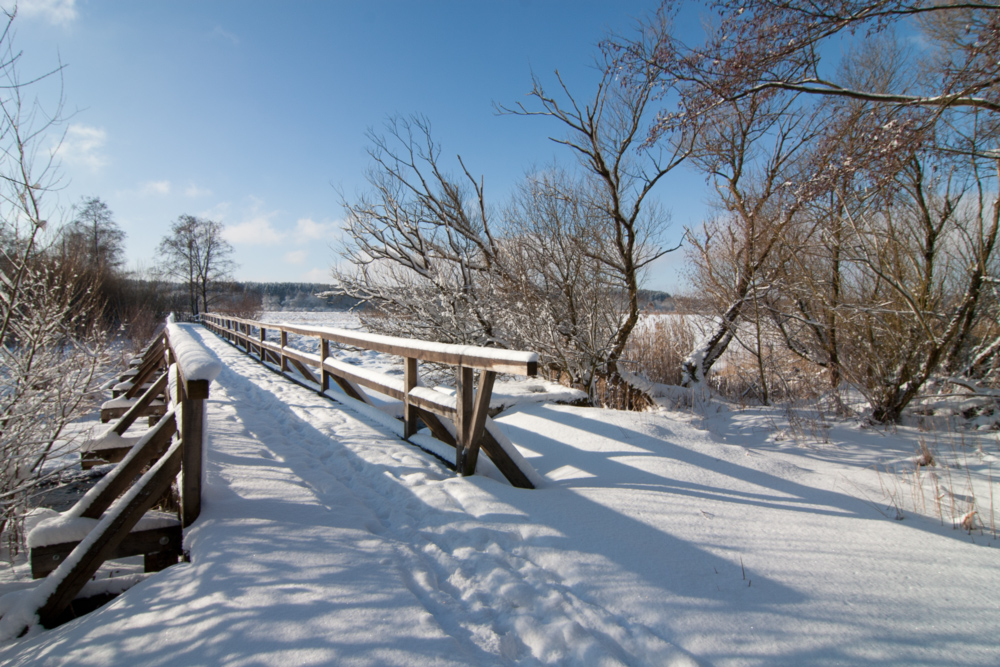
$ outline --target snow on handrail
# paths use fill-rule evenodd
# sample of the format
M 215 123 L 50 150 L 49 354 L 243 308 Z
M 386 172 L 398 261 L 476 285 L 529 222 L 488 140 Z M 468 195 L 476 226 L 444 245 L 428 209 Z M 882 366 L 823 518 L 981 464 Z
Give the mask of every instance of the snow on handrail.
M 462 475 L 474 474 L 480 447 L 513 485 L 522 488 L 535 488 L 537 479 L 524 471 L 530 468 L 521 456 L 511 454 L 486 427 L 493 385 L 497 372 L 533 376 L 537 374 L 538 358 L 537 353 L 471 346 L 446 344 L 322 327 L 306 327 L 264 322 L 213 314 L 203 314 L 202 321 L 207 327 L 251 355 L 256 354 L 261 362 L 277 364 L 283 373 L 292 365 L 306 381 L 317 385 L 320 392 L 325 393 L 332 379 L 350 397 L 372 405 L 362 386 L 403 402 L 403 438 L 416 437 L 419 422 L 423 422 L 438 439 L 456 448 L 455 469 Z M 364 369 L 330 357 L 327 345 L 331 342 L 404 357 L 403 379 Z M 417 361 L 437 362 L 456 366 L 456 391 L 453 396 L 418 385 Z M 320 355 L 303 352 L 287 346 L 287 333 L 321 338 Z M 266 341 L 266 330 L 280 331 L 280 343 Z M 320 369 L 319 377 L 314 376 L 309 366 Z M 474 377 L 474 369 L 480 370 L 477 388 Z M 451 423 L 448 427 L 439 417 Z
M 206 313 L 202 316 L 207 319 L 227 320 L 245 325 L 309 336 L 314 336 L 332 342 L 420 360 L 505 373 L 533 376 L 537 375 L 538 353 L 468 345 L 450 344 L 324 327 L 307 327 L 285 323 L 272 323 Z
M 222 363 L 196 340 L 189 330 L 194 325 L 188 324 L 182 324 L 171 321 L 166 326 L 167 337 L 181 375 L 184 380 L 188 396 L 200 398 L 207 397 L 207 386 L 218 376 L 222 369 Z M 190 383 L 204 383 L 206 396 L 191 395 Z

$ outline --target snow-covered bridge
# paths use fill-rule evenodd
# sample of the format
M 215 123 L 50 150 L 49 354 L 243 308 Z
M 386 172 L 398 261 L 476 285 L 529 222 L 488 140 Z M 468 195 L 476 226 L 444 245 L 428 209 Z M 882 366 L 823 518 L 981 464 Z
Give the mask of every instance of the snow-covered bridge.
M 672 412 L 624 413 L 546 404 L 530 404 L 497 417 L 497 423 L 545 481 L 537 490 L 518 489 L 488 476 L 456 477 L 438 459 L 401 440 L 378 414 L 336 404 L 268 369 L 203 329 L 194 333 L 224 363 L 207 405 L 208 451 L 202 514 L 184 536 L 192 559 L 150 577 L 101 609 L 51 631 L 37 631 L 0 649 L 0 660 L 11 665 L 183 665 L 696 664 L 998 664 L 1000 655 L 994 632 L 1000 617 L 997 551 L 917 516 L 900 523 L 884 516 L 874 497 L 879 486 L 866 452 L 895 446 L 885 435 L 853 431 L 837 449 L 774 443 L 760 424 Z

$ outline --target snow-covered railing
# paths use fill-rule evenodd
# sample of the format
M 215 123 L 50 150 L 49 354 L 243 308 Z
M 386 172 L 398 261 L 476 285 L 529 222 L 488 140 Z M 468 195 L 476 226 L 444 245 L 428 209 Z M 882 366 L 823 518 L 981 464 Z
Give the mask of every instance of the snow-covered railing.
M 512 485 L 523 488 L 534 488 L 529 476 L 517 463 L 522 458 L 505 440 L 487 428 L 489 405 L 496 373 L 507 373 L 532 376 L 537 375 L 538 355 L 534 353 L 470 346 L 445 344 L 338 329 L 261 322 L 205 312 L 201 319 L 205 326 L 263 362 L 275 364 L 284 373 L 291 366 L 324 394 L 333 380 L 349 397 L 374 405 L 362 387 L 401 401 L 403 405 L 404 438 L 410 438 L 417 433 L 418 422 L 423 422 L 438 440 L 456 448 L 456 469 L 460 475 L 471 475 L 475 471 L 480 447 Z M 331 344 L 360 348 L 403 357 L 403 378 L 361 368 L 335 359 L 329 355 Z M 417 367 L 420 361 L 456 366 L 456 393 L 452 395 L 419 385 Z M 319 339 L 319 354 L 311 354 L 288 346 L 289 333 Z M 267 331 L 278 332 L 279 343 L 267 340 Z M 477 369 L 479 373 L 478 389 L 473 375 Z M 309 368 L 319 370 L 318 378 Z M 443 423 L 440 416 L 452 423 Z
M 144 385 L 155 374 L 162 369 L 164 362 L 164 337 L 162 329 L 147 348 L 133 374 L 129 373 L 127 378 L 115 385 L 112 400 L 104 402 L 101 408 L 101 421 L 106 422 L 121 416 L 130 410 L 136 402 L 136 398 L 140 393 Z M 161 406 L 154 409 L 151 401 L 145 403 L 142 415 L 162 416 L 166 409 Z
M 168 361 L 175 362 L 177 378 L 175 402 L 180 411 L 179 435 L 184 445 L 182 453 L 182 468 L 184 472 L 181 485 L 181 520 L 184 527 L 189 525 L 200 515 L 203 469 L 204 402 L 209 396 L 209 386 L 221 371 L 221 363 L 192 336 L 188 329 L 196 325 L 175 323 L 171 319 L 167 325 L 165 334 L 168 348 Z
M 105 560 L 142 554 L 146 557 L 146 571 L 155 571 L 176 562 L 181 552 L 181 531 L 198 517 L 201 497 L 204 402 L 209 396 L 209 385 L 221 370 L 221 365 L 186 329 L 192 325 L 179 325 L 170 321 L 145 354 L 127 392 L 136 393 L 157 369 L 170 368 L 129 405 L 122 417 L 101 436 L 118 443 L 127 429 L 158 395 L 166 391 L 170 406 L 159 420 L 135 442 L 121 461 L 68 511 L 42 520 L 28 535 L 34 577 L 48 576 L 30 596 L 26 596 L 18 608 L 0 618 L 0 636 L 19 632 L 13 625 L 37 622 L 49 628 L 56 624 L 72 601 Z M 149 511 L 168 494 L 180 473 L 180 520 L 168 514 Z

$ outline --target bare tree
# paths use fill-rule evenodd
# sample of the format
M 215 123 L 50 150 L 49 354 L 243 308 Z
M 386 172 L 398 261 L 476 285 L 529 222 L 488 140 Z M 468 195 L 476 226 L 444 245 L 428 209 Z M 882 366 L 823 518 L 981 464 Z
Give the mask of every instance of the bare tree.
M 630 311 L 630 297 L 617 272 L 599 257 L 614 241 L 609 238 L 603 210 L 594 200 L 595 185 L 592 179 L 575 179 L 564 171 L 554 168 L 529 174 L 516 190 L 504 213 L 504 237 L 501 250 L 510 288 L 503 291 L 506 326 L 515 325 L 521 346 L 539 352 L 551 370 L 574 386 L 585 387 L 600 401 L 616 405 L 621 402 L 598 385 L 607 381 L 607 361 L 615 351 L 623 321 L 627 321 Z
M 786 1 L 712 2 L 715 21 L 707 24 L 703 42 L 676 34 L 671 23 L 681 4 L 668 0 L 638 39 L 609 42 L 606 48 L 623 62 L 623 71 L 636 82 L 649 80 L 648 70 L 655 67 L 657 98 L 670 101 L 645 139 L 652 144 L 692 127 L 719 144 L 738 143 L 744 132 L 730 120 L 734 109 L 752 109 L 756 101 L 789 114 L 822 114 L 822 127 L 789 157 L 788 168 L 776 182 L 795 197 L 761 209 L 771 220 L 780 221 L 776 243 L 751 239 L 737 196 L 721 197 L 727 216 L 694 238 L 697 272 L 706 284 L 733 286 L 734 307 L 721 313 L 722 324 L 689 361 L 702 362 L 738 331 L 737 322 L 751 302 L 758 339 L 764 323 L 798 355 L 827 369 L 833 388 L 845 377 L 867 394 L 876 420 L 893 420 L 938 369 L 973 368 L 967 362 L 994 349 L 981 319 L 990 308 L 996 264 L 992 203 L 971 193 L 995 191 L 994 168 L 1000 106 L 1000 65 L 995 56 L 1000 35 L 1000 12 L 995 2 L 973 3 Z M 862 32 L 838 69 L 820 60 L 830 39 Z M 922 33 L 921 47 L 909 51 L 893 39 L 893 26 L 904 21 Z M 748 168 L 767 163 L 757 157 L 729 163 L 722 180 L 747 179 Z M 701 160 L 698 165 L 718 183 L 717 166 Z M 769 141 L 784 135 L 777 127 L 761 135 Z
M 883 141 L 868 146 L 873 151 L 908 152 L 928 138 L 938 123 L 954 124 L 953 115 L 980 112 L 991 115 L 1000 112 L 1000 65 L 994 56 L 1000 47 L 1000 12 L 995 1 L 929 3 L 918 0 L 762 0 L 705 2 L 717 20 L 707 26 L 704 41 L 683 40 L 673 32 L 673 19 L 688 2 L 665 0 L 641 39 L 611 42 L 608 47 L 629 62 L 640 78 L 650 66 L 659 68 L 664 97 L 671 91 L 681 93 L 677 109 L 663 112 L 651 138 L 713 111 L 720 104 L 764 92 L 800 94 L 864 102 L 879 107 L 896 121 L 882 133 Z M 867 38 L 888 33 L 904 20 L 922 29 L 930 44 L 917 85 L 895 89 L 825 74 L 821 61 L 827 43 L 842 36 L 863 35 Z
M 499 108 L 502 113 L 555 118 L 568 135 L 554 141 L 571 149 L 579 160 L 581 177 L 558 171 L 530 175 L 498 221 L 486 204 L 482 179 L 474 178 L 459 157 L 461 176 L 457 181 L 442 171 L 439 147 L 433 142 L 426 119 L 393 120 L 385 136 L 373 135 L 371 193 L 346 204 L 348 234 L 353 240 L 346 253 L 351 272 L 337 275 L 344 291 L 378 305 L 385 317 L 369 323 L 373 327 L 454 342 L 538 349 L 552 370 L 590 391 L 593 398 L 622 407 L 643 407 L 649 400 L 623 376 L 619 363 L 639 317 L 639 289 L 645 268 L 668 251 L 657 242 L 667 219 L 649 195 L 662 178 L 684 160 L 690 148 L 682 135 L 670 150 L 637 151 L 647 131 L 647 109 L 652 95 L 651 80 L 641 85 L 624 85 L 616 79 L 617 62 L 606 60 L 596 91 L 586 104 L 580 104 L 558 76 L 560 96 L 549 96 L 536 78 L 530 95 L 536 104 Z
M 866 393 L 872 408 L 872 417 L 878 421 L 897 421 L 905 408 L 950 355 L 959 359 L 974 333 L 987 285 L 998 278 L 997 244 L 1000 227 L 1000 205 L 994 192 L 987 196 L 986 187 L 995 188 L 1000 179 L 1000 163 L 991 176 L 974 169 L 972 180 L 959 180 L 928 173 L 927 164 L 915 159 L 906 171 L 903 188 L 894 207 L 881 211 L 867 211 L 850 219 L 853 241 L 845 256 L 867 280 L 866 303 L 855 302 L 849 312 L 866 327 L 850 339 L 855 346 L 853 372 L 864 371 L 857 383 Z
M 559 96 L 549 94 L 537 77 L 529 94 L 534 103 L 498 108 L 505 113 L 553 118 L 567 134 L 552 140 L 571 149 L 591 183 L 591 206 L 602 215 L 599 224 L 606 243 L 596 247 L 592 257 L 604 265 L 627 295 L 628 308 L 616 332 L 605 362 L 605 380 L 612 385 L 628 384 L 620 375 L 619 362 L 639 318 L 638 294 L 644 269 L 657 259 L 678 248 L 662 248 L 658 241 L 668 218 L 651 200 L 650 195 L 655 186 L 689 155 L 693 130 L 689 127 L 672 135 L 668 141 L 639 150 L 648 132 L 648 111 L 653 98 L 658 71 L 656 67 L 635 67 L 631 81 L 619 78 L 620 62 L 606 56 L 600 67 L 602 77 L 593 96 L 585 101 L 572 94 L 557 72 Z
M 231 257 L 233 249 L 223 236 L 224 227 L 222 223 L 182 214 L 171 227 L 171 234 L 161 240 L 159 251 L 163 258 L 163 266 L 167 274 L 187 284 L 191 313 L 197 315 L 200 311 L 208 312 L 213 301 L 212 289 L 215 284 L 230 277 L 235 265 Z
M 557 168 L 529 175 L 504 211 L 496 215 L 486 204 L 482 180 L 474 179 L 459 158 L 462 178 L 455 180 L 444 171 L 426 119 L 419 118 L 391 120 L 386 136 L 373 136 L 373 168 L 369 173 L 370 192 L 345 205 L 350 242 L 345 253 L 349 269 L 336 275 L 342 290 L 378 306 L 378 316 L 367 316 L 366 324 L 379 331 L 453 342 L 537 350 L 552 372 L 600 397 L 599 383 L 608 379 L 607 365 L 618 344 L 623 323 L 627 323 L 631 295 L 621 275 L 606 258 L 607 249 L 617 243 L 607 224 L 605 200 L 594 179 L 575 179 Z
M 786 238 L 786 234 L 807 198 L 802 183 L 809 181 L 807 161 L 803 158 L 816 136 L 815 122 L 812 116 L 795 105 L 793 100 L 776 99 L 772 96 L 756 95 L 720 107 L 697 136 L 691 161 L 707 174 L 715 189 L 715 202 L 724 214 L 704 224 L 701 230 L 687 230 L 695 287 L 714 300 L 718 310 L 713 326 L 683 363 L 682 386 L 689 386 L 702 382 L 737 334 L 740 320 L 751 310 L 759 339 L 760 300 L 772 288 L 774 260 Z M 755 353 L 760 358 L 759 344 Z
M 491 281 L 498 251 L 482 186 L 464 167 L 461 179 L 455 179 L 442 170 L 440 148 L 433 140 L 428 120 L 421 117 L 388 120 L 385 136 L 370 132 L 372 165 L 367 174 L 370 190 L 353 201 L 344 200 L 348 238 L 345 254 L 349 268 L 335 276 L 344 291 L 373 304 L 390 317 L 370 323 L 384 331 L 448 342 L 508 347 L 507 342 L 498 337 L 491 312 Z

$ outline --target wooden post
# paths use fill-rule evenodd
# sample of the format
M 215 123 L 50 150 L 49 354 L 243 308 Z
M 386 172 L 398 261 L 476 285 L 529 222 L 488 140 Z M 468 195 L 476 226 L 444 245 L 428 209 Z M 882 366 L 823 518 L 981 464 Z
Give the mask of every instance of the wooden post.
M 470 466 L 472 471 L 475 471 L 481 440 L 484 430 L 496 373 L 488 370 L 481 370 L 479 376 L 479 384 L 476 392 L 475 405 L 472 418 L 469 423 L 469 432 L 467 436 L 471 448 L 467 458 L 471 460 Z
M 404 438 L 408 438 L 416 434 L 418 426 L 417 408 L 409 402 L 409 392 L 418 385 L 417 363 L 417 359 L 412 357 L 404 357 Z
M 190 387 L 185 388 L 185 382 L 181 380 L 178 384 L 180 411 L 180 433 L 182 444 L 181 525 L 186 528 L 197 519 L 200 513 L 202 480 L 204 407 L 204 399 L 189 396 Z
M 473 416 L 474 381 L 473 368 L 469 367 L 459 366 L 456 373 L 457 377 L 456 390 L 456 417 L 455 421 L 456 433 L 456 471 L 461 476 L 474 475 L 475 467 L 475 460 L 471 455 L 472 442 L 470 442 L 468 437 L 471 431 L 471 424 Z
M 280 346 L 282 350 L 280 358 L 280 370 L 285 373 L 288 369 L 288 364 L 287 359 L 284 353 L 284 349 L 287 345 L 287 333 L 283 328 L 280 332 Z
M 327 339 L 320 337 L 320 357 L 321 393 L 326 392 L 330 386 L 330 375 L 324 364 L 325 360 L 329 355 L 329 342 Z

